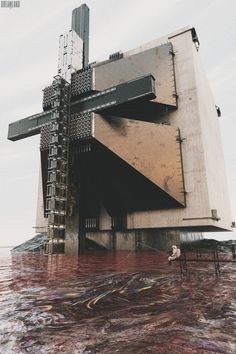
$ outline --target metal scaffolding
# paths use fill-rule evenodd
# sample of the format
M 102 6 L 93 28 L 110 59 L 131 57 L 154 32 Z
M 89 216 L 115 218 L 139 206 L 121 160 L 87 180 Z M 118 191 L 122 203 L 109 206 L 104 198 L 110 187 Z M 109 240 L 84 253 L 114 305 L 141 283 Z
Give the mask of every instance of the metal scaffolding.
M 48 237 L 45 246 L 45 253 L 60 253 L 64 251 L 65 235 L 65 220 L 67 208 L 68 171 L 69 141 L 70 106 L 70 85 L 58 75 L 55 77 L 52 85 L 53 89 L 53 96 L 50 129 L 50 138 L 48 158 L 47 193 L 46 191 L 46 215 L 48 218 Z

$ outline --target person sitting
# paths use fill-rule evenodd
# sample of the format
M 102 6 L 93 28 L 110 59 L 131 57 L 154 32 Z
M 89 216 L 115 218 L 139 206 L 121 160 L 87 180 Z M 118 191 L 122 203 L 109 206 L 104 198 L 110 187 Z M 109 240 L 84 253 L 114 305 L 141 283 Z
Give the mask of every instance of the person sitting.
M 169 264 L 172 260 L 173 261 L 177 259 L 181 256 L 181 252 L 179 248 L 175 245 L 172 245 L 172 253 L 168 258 Z

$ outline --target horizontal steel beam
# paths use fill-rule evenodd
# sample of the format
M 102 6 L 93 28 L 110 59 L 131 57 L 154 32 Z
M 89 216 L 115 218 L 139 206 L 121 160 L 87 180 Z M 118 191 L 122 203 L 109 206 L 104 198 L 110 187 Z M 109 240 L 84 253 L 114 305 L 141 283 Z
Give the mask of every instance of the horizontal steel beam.
M 133 102 L 147 101 L 156 98 L 155 89 L 155 79 L 151 74 L 143 77 L 135 79 L 107 89 L 75 101 L 71 103 L 71 113 L 78 113 L 101 112 L 109 109 L 112 113 L 112 107 L 116 108 L 126 103 Z M 9 124 L 8 139 L 14 141 L 35 135 L 40 133 L 41 127 L 50 123 L 51 115 L 52 110 L 49 110 L 20 120 Z
M 40 133 L 41 127 L 50 122 L 51 115 L 51 111 L 46 111 L 48 112 L 42 112 L 17 121 L 9 124 L 8 131 L 8 139 L 12 141 L 16 141 L 25 138 L 35 135 Z
M 118 106 L 128 102 L 144 100 L 147 101 L 156 98 L 155 91 L 155 86 L 154 84 L 155 80 L 152 75 L 148 75 L 137 79 L 129 81 L 96 93 L 86 97 L 78 100 L 72 103 L 71 108 L 72 112 L 76 113 L 78 112 L 85 113 L 94 112 L 99 113 L 107 109 L 111 109 Z

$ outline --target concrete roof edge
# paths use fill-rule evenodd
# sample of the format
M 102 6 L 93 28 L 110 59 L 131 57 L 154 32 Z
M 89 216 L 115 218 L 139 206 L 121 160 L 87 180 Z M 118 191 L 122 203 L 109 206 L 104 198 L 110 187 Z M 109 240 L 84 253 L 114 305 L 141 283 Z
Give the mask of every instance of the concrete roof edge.
M 175 31 L 171 33 L 156 39 L 146 43 L 128 51 L 123 53 L 123 56 L 126 57 L 130 56 L 143 51 L 147 50 L 166 43 L 172 38 L 176 36 L 180 35 L 188 31 L 190 31 L 194 28 L 191 26 L 186 26 L 182 28 Z
M 190 31 L 191 31 L 195 28 L 192 26 L 186 26 L 182 28 L 175 31 L 171 33 L 141 45 L 135 48 L 130 50 L 123 53 L 123 57 L 128 57 L 132 55 L 137 54 L 143 51 L 154 48 L 160 45 L 167 43 L 172 38 L 187 32 Z M 94 66 L 95 67 L 103 65 L 111 61 L 108 59 L 103 61 L 95 63 Z
M 186 26 L 173 32 L 168 35 L 168 39 L 170 39 L 177 36 L 185 33 L 189 31 L 191 31 L 195 28 L 192 26 Z

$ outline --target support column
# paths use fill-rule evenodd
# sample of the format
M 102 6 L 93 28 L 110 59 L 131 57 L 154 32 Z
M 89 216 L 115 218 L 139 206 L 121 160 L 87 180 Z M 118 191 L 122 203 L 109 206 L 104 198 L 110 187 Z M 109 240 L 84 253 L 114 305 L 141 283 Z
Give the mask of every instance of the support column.
M 85 221 L 85 217 L 83 211 L 83 204 L 81 198 L 80 201 L 79 211 L 78 220 L 78 254 L 83 254 L 85 253 L 86 243 L 86 236 Z
M 140 230 L 135 230 L 135 251 L 141 251 L 142 249 L 142 234 Z
M 78 156 L 73 153 L 72 147 L 72 153 L 70 157 L 69 164 L 68 188 L 68 205 L 66 221 L 66 225 L 65 248 L 65 254 L 69 255 L 73 255 L 77 256 L 79 252 L 79 240 L 78 236 L 79 228 L 79 202 L 78 198 L 79 194 L 79 184 L 78 161 Z
M 65 252 L 66 255 L 71 255 L 85 254 L 86 240 L 85 217 L 84 212 L 84 203 L 85 197 L 83 191 L 81 173 L 81 167 L 80 154 L 74 152 L 72 147 L 71 159 L 69 165 L 69 169 L 68 198 L 68 206 L 66 222 Z
M 117 242 L 116 237 L 116 233 L 115 231 L 111 231 L 109 237 L 110 235 L 110 250 L 112 251 L 116 251 L 116 242 L 117 244 L 116 240 Z
M 73 214 L 67 216 L 66 228 L 65 247 L 65 254 L 68 255 L 78 255 L 79 251 L 79 246 L 78 231 L 79 217 L 78 208 L 74 207 Z

